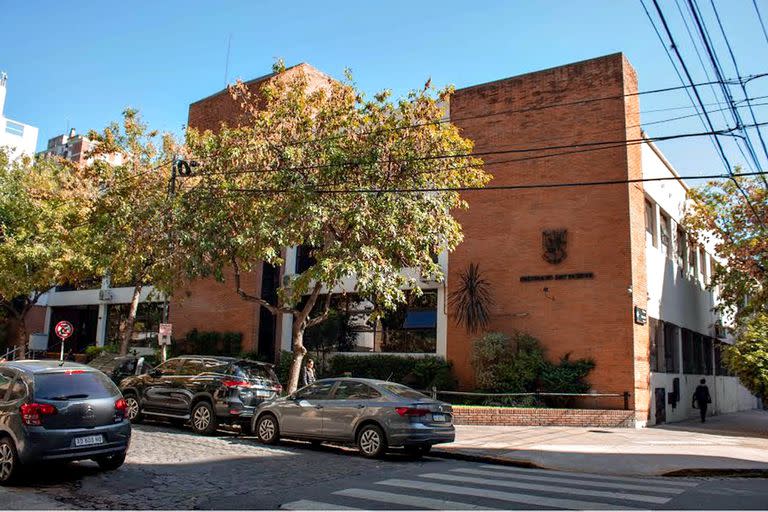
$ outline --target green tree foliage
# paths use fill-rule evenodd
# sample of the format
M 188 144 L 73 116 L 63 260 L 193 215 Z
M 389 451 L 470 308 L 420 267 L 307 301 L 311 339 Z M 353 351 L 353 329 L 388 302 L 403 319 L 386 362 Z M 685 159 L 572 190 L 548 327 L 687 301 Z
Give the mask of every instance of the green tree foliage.
M 539 340 L 525 333 L 515 332 L 512 337 L 497 332 L 487 334 L 475 342 L 472 355 L 472 363 L 475 370 L 477 388 L 490 393 L 586 393 L 591 387 L 585 380 L 596 364 L 590 359 L 570 360 L 570 354 L 563 355 L 558 363 L 547 361 Z M 546 402 L 555 405 L 563 405 L 569 401 L 554 399 Z
M 381 310 L 392 309 L 406 299 L 405 289 L 418 287 L 418 277 L 401 271 L 404 267 L 420 268 L 423 275 L 441 277 L 441 268 L 431 259 L 434 253 L 455 248 L 462 238 L 461 227 L 450 212 L 467 206 L 457 192 L 391 193 L 386 190 L 483 186 L 490 177 L 482 169 L 482 161 L 471 156 L 472 142 L 461 137 L 456 127 L 442 119 L 451 89 L 436 91 L 427 86 L 395 101 L 386 90 L 367 100 L 349 77 L 343 81 L 311 82 L 301 66 L 283 71 L 254 92 L 241 82 L 230 89 L 233 96 L 246 113 L 240 125 L 211 132 L 188 134 L 189 155 L 201 164 L 201 172 L 189 180 L 191 189 L 183 196 L 179 242 L 189 259 L 185 268 L 191 277 L 213 276 L 222 281 L 226 276 L 243 299 L 256 302 L 274 314 L 293 314 L 292 339 L 293 362 L 287 391 L 295 391 L 306 348 L 304 344 L 304 330 L 325 321 L 330 309 L 330 294 L 326 294 L 320 314 L 310 315 L 320 295 L 351 275 L 356 278 L 355 292 L 376 304 Z M 284 248 L 303 244 L 313 247 L 314 263 L 308 270 L 285 281 L 278 291 L 278 300 L 271 303 L 241 286 L 241 276 L 265 262 L 282 265 Z
M 101 191 L 94 199 L 90 222 L 92 228 L 86 249 L 91 259 L 96 261 L 100 275 L 108 274 L 112 282 L 133 287 L 133 296 L 126 321 L 121 324 L 120 355 L 126 354 L 133 335 L 135 319 L 143 286 L 151 284 L 159 291 L 169 293 L 180 276 L 174 272 L 178 265 L 173 259 L 183 257 L 183 252 L 174 251 L 172 241 L 172 204 L 168 192 L 173 158 L 178 148 L 171 136 L 167 134 L 160 136 L 145 125 L 137 111 L 129 109 L 124 112 L 122 123 L 112 123 L 102 131 L 89 133 L 89 137 L 95 144 L 88 166 L 87 178 L 90 186 L 98 185 Z
M 763 177 L 737 177 L 734 181 L 712 182 L 691 191 L 693 202 L 686 216 L 686 224 L 701 239 L 715 238 L 715 251 L 723 260 L 712 277 L 710 289 L 715 289 L 722 303 L 720 308 L 725 314 L 735 314 L 735 325 L 736 345 L 726 351 L 726 363 L 748 389 L 763 396 L 768 385 L 768 368 L 765 363 L 768 352 L 768 331 L 765 318 L 768 313 L 768 233 L 763 226 L 768 226 L 768 185 Z M 736 182 L 749 198 L 750 207 L 737 187 Z
M 728 348 L 724 353 L 726 363 L 731 370 L 751 392 L 764 399 L 768 398 L 768 313 L 757 313 L 742 320 L 736 334 L 736 343 Z
M 83 249 L 83 240 L 89 235 L 91 227 L 87 221 L 91 197 L 95 191 L 83 184 L 80 170 L 64 160 L 43 158 L 31 159 L 26 157 L 11 161 L 5 150 L 0 150 L 0 306 L 16 325 L 16 343 L 23 357 L 28 335 L 26 323 L 27 314 L 45 292 L 57 284 L 75 283 L 92 273 L 92 264 Z

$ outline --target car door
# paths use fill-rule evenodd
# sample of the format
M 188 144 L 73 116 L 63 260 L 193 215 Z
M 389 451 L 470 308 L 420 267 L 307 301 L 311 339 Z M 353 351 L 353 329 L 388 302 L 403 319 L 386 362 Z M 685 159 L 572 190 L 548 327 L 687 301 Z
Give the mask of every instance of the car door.
M 183 415 L 189 413 L 193 397 L 195 393 L 194 387 L 194 381 L 197 376 L 205 371 L 205 367 L 201 358 L 184 358 L 177 373 L 168 377 L 172 385 L 172 390 L 169 394 L 168 408 L 170 413 Z
M 143 378 L 142 403 L 142 408 L 146 408 L 150 412 L 154 411 L 156 412 L 167 413 L 169 408 L 172 409 L 172 400 L 171 396 L 174 391 L 174 382 L 173 377 L 177 375 L 180 369 L 181 359 L 171 359 L 156 367 Z
M 16 412 L 16 408 L 5 399 L 8 394 L 15 377 L 15 372 L 8 369 L 0 369 L 0 431 L 4 430 L 9 432 L 12 431 L 14 416 Z
M 368 402 L 381 397 L 380 393 L 366 383 L 350 380 L 341 380 L 333 391 L 331 399 L 326 401 L 324 408 L 323 434 L 325 438 L 346 441 L 354 441 L 354 429 L 360 417 L 366 413 Z
M 281 406 L 280 428 L 283 433 L 290 436 L 319 438 L 323 437 L 323 410 L 337 381 L 327 380 L 317 382 L 298 391 L 284 402 Z

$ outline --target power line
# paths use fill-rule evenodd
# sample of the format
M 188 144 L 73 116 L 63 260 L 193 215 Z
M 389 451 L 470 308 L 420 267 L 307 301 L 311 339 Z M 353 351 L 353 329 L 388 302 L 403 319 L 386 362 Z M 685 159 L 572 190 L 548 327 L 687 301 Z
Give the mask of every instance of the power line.
M 756 0 L 753 0 L 753 5 L 757 15 L 760 24 L 762 29 L 762 31 L 767 43 L 768 43 L 768 31 L 764 22 L 759 8 Z
M 719 174 L 684 176 L 676 176 L 612 180 L 605 180 L 581 182 L 539 183 L 535 184 L 445 187 L 382 188 L 333 189 L 304 187 L 260 189 L 204 187 L 204 189 L 231 193 L 254 194 L 280 194 L 300 192 L 307 192 L 319 194 L 348 194 L 417 193 L 482 191 L 566 188 L 613 185 L 653 182 L 710 179 L 719 179 L 734 180 L 739 177 L 760 176 L 767 174 L 763 171 L 743 173 L 733 176 L 729 174 Z
M 329 168 L 363 166 L 389 164 L 410 164 L 425 161 L 494 156 L 508 154 L 532 153 L 537 152 L 562 150 L 580 148 L 596 148 L 596 150 L 627 146 L 644 143 L 649 141 L 656 142 L 713 135 L 727 135 L 736 129 L 734 128 L 709 132 L 687 133 L 653 137 L 644 137 L 637 139 L 631 139 L 589 142 L 559 145 L 495 150 L 453 154 L 442 154 L 430 155 L 408 159 L 382 159 L 371 162 L 363 160 L 353 161 L 345 161 L 322 164 L 312 164 L 282 168 L 264 168 L 201 172 L 196 175 L 198 176 L 256 174 L 294 171 L 313 170 Z M 556 153 L 515 160 L 519 161 L 546 158 L 559 155 L 564 153 Z
M 660 7 L 657 0 L 652 0 L 669 39 L 671 44 L 671 48 L 676 54 L 689 83 L 694 83 L 692 78 L 676 44 L 663 12 Z M 735 181 L 738 190 L 739 190 L 764 232 L 767 228 L 752 204 L 748 196 L 739 183 Z M 702 108 L 703 114 L 712 132 L 715 132 L 711 119 L 703 106 L 703 102 L 697 89 L 694 85 L 693 90 L 699 104 Z M 726 171 L 729 175 L 733 174 L 730 164 L 720 141 L 719 138 L 715 137 L 716 143 L 726 165 Z

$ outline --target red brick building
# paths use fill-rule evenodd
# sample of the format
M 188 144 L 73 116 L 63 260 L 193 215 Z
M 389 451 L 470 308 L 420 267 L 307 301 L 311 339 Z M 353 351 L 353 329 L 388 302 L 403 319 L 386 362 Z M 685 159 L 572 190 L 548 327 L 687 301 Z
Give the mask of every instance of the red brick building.
M 570 353 L 573 358 L 591 357 L 597 365 L 589 378 L 593 391 L 603 393 L 630 393 L 630 404 L 638 424 L 663 420 L 667 404 L 652 387 L 652 370 L 665 372 L 656 363 L 660 354 L 642 317 L 652 297 L 656 320 L 671 315 L 659 296 L 649 294 L 648 280 L 658 277 L 645 259 L 660 246 L 648 237 L 650 222 L 674 232 L 680 217 L 658 210 L 649 218 L 648 206 L 668 200 L 653 200 L 654 194 L 675 196 L 681 205 L 686 199 L 683 182 L 672 182 L 666 190 L 648 192 L 642 183 L 597 186 L 473 191 L 464 194 L 470 208 L 457 214 L 466 238 L 454 253 L 439 257 L 448 278 L 442 283 L 427 283 L 431 300 L 413 307 L 401 331 L 384 340 L 361 341 L 356 350 L 408 352 L 406 342 L 451 360 L 463 388 L 472 388 L 474 375 L 470 360 L 474 338 L 455 322 L 445 300 L 458 285 L 460 273 L 474 262 L 491 284 L 494 300 L 490 330 L 510 333 L 517 329 L 539 338 L 553 360 Z M 636 73 L 622 54 L 616 54 L 456 90 L 450 104 L 450 117 L 465 137 L 472 139 L 493 179 L 490 185 L 516 185 L 637 179 L 653 170 L 675 176 L 674 170 L 641 132 Z M 246 347 L 272 354 L 280 347 L 288 349 L 288 333 L 280 326 L 286 319 L 275 320 L 237 297 L 231 284 L 197 281 L 171 305 L 171 318 L 177 335 L 193 328 L 243 332 Z M 220 122 L 237 123 L 238 107 L 223 91 L 190 105 L 189 126 L 215 130 Z M 285 267 L 278 272 L 254 272 L 245 285 L 256 294 L 278 282 L 282 274 L 299 272 L 301 254 L 287 248 Z M 565 232 L 565 257 L 545 259 L 544 231 Z M 678 319 L 678 326 L 712 337 L 717 319 L 702 306 L 694 326 Z M 674 271 L 711 264 L 712 255 L 701 248 L 701 259 L 670 262 Z M 698 275 L 683 292 L 706 298 L 706 276 Z M 664 346 L 672 358 L 687 357 L 678 335 Z M 305 63 L 286 72 L 302 69 L 317 82 L 330 79 Z M 670 386 L 659 384 L 663 396 L 673 391 Z M 254 89 L 268 76 L 248 83 Z M 603 405 L 620 408 L 623 400 Z M 665 296 L 678 294 L 678 283 Z M 678 367 L 679 378 L 689 379 Z

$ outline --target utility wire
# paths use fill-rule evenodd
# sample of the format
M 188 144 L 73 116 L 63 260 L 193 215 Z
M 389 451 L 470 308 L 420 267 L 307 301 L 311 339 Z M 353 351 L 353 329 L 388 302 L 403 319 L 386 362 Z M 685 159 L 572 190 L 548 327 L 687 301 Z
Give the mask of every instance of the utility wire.
M 737 74 L 739 74 L 739 67 L 736 58 L 729 40 L 727 36 L 717 9 L 715 5 L 714 0 L 710 0 L 717 21 L 728 50 L 732 62 Z M 756 116 L 745 85 L 740 82 L 740 85 L 752 119 L 756 124 Z M 768 160 L 768 146 L 767 146 L 761 130 L 758 126 L 756 129 L 761 146 L 767 162 Z M 762 179 L 767 188 L 768 186 L 768 181 L 763 175 Z M 748 133 L 745 128 L 744 133 L 748 138 Z M 757 170 L 763 168 L 758 164 Z M 734 104 L 732 109 L 736 110 Z
M 767 43 L 768 43 L 768 30 L 766 29 L 766 25 L 763 20 L 761 13 L 756 0 L 753 0 L 753 5 L 757 15 L 760 24 L 762 29 L 762 31 Z
M 680 53 L 663 12 L 660 7 L 657 0 L 652 0 L 665 30 L 670 41 L 672 49 L 676 54 L 689 83 L 694 83 L 686 64 Z M 745 200 L 748 206 L 754 215 L 756 220 L 760 225 L 764 232 L 768 230 L 752 204 L 748 196 L 737 180 L 733 180 L 735 184 Z M 712 132 L 715 132 L 711 119 L 703 106 L 703 102 L 697 88 L 694 85 L 693 90 L 699 104 L 702 108 L 703 114 Z M 719 138 L 715 137 L 718 148 L 724 159 L 726 164 L 726 172 L 732 176 L 733 172 Z
M 300 191 L 321 194 L 374 194 L 391 193 L 395 194 L 408 193 L 453 192 L 538 189 L 565 188 L 612 185 L 620 185 L 637 183 L 692 180 L 707 179 L 717 179 L 734 180 L 739 177 L 759 176 L 766 175 L 765 171 L 743 173 L 733 176 L 729 174 L 719 174 L 684 176 L 675 176 L 613 180 L 605 180 L 582 182 L 543 183 L 531 184 L 449 187 L 380 188 L 335 189 L 307 187 L 254 189 L 244 188 L 231 188 L 227 189 L 211 187 L 205 189 L 231 193 L 254 194 L 274 194 L 293 193 Z

